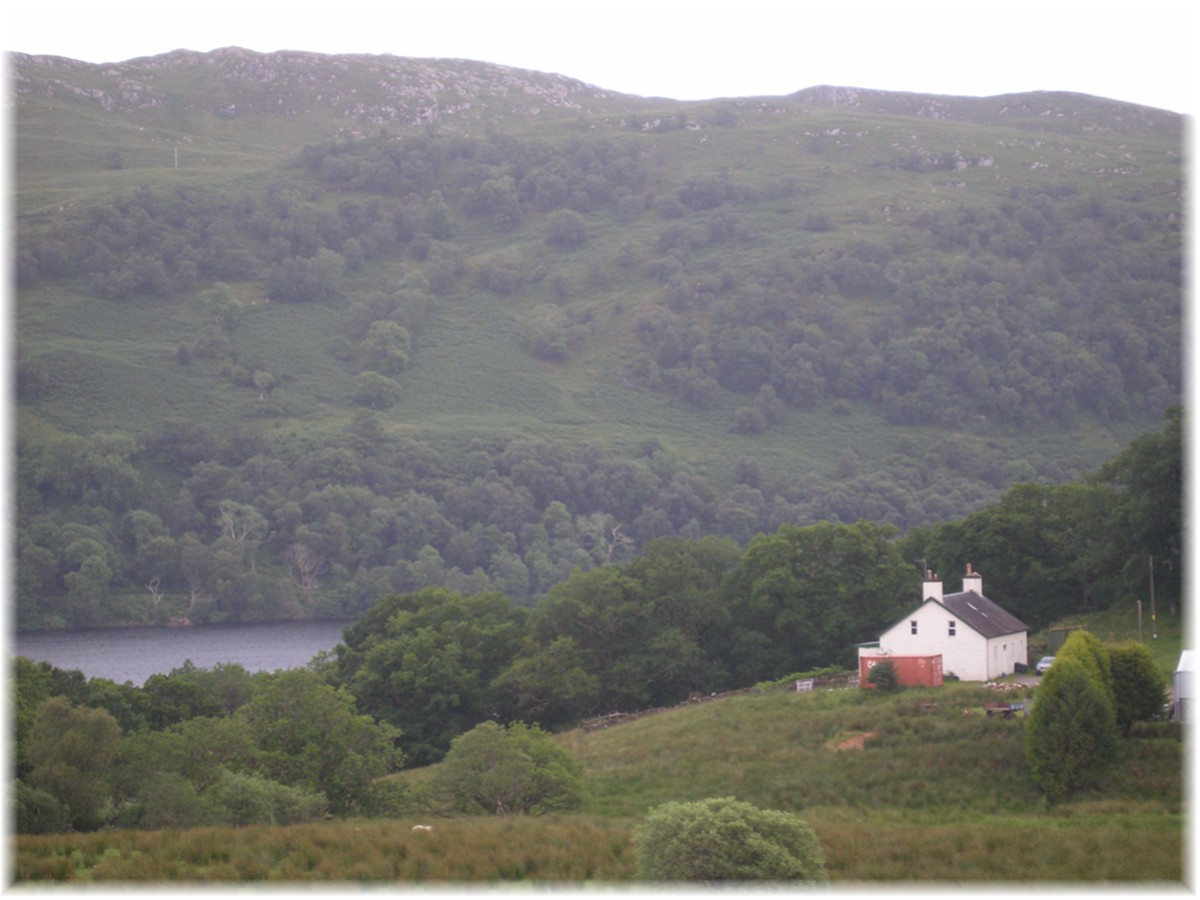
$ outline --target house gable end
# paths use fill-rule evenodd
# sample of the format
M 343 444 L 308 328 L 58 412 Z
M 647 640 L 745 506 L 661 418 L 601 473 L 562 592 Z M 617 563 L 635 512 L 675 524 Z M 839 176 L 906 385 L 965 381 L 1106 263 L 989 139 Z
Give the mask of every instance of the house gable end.
M 946 609 L 941 602 L 931 598 L 926 600 L 881 633 L 881 642 L 885 640 L 891 633 L 899 629 L 903 629 L 903 633 L 908 634 L 909 624 L 912 620 L 931 607 Z
M 982 638 L 995 636 L 984 633 L 972 622 L 944 602 L 929 598 L 881 633 L 880 643 L 886 642 L 891 635 L 910 635 L 910 622 L 916 619 L 929 621 L 931 608 L 936 608 L 942 612 L 947 623 L 951 621 L 955 621 L 959 629 L 968 629 Z

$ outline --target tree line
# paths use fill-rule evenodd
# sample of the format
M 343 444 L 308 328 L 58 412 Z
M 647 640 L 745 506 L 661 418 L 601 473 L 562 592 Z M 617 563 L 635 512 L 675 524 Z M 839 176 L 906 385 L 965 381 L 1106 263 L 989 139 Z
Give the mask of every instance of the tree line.
M 1181 413 L 1175 409 L 1162 433 L 1144 436 L 1085 483 L 1056 487 L 1018 486 L 995 507 L 954 523 L 906 533 L 877 523 L 790 525 L 754 537 L 744 549 L 728 537 L 658 537 L 632 558 L 574 572 L 529 607 L 500 594 L 433 588 L 382 596 L 344 632 L 342 643 L 304 669 L 252 675 L 236 664 L 200 671 L 189 664 L 137 687 L 17 659 L 15 667 L 17 801 L 30 830 L 97 827 L 109 821 L 146 827 L 201 822 L 297 821 L 325 814 L 392 815 L 412 799 L 377 779 L 401 766 L 433 763 L 482 722 L 531 723 L 550 729 L 572 726 L 588 715 L 674 704 L 693 696 L 773 680 L 825 666 L 852 666 L 855 644 L 872 640 L 920 600 L 918 558 L 951 570 L 964 552 L 989 577 L 989 594 L 1035 629 L 1065 615 L 1120 602 L 1139 589 L 1140 559 L 1154 553 L 1167 574 L 1158 581 L 1164 604 L 1179 603 Z M 1130 728 L 1151 701 L 1112 688 L 1114 666 L 1129 685 L 1146 682 L 1144 658 L 1113 650 L 1105 653 L 1089 679 L 1105 687 L 1103 721 Z M 1029 751 L 1049 794 L 1070 790 L 1082 776 L 1060 773 L 1062 752 L 1038 746 Z M 233 512 L 228 525 L 232 540 L 250 530 Z M 1096 693 L 1063 675 L 1076 694 Z
M 252 675 L 236 664 L 201 671 L 187 665 L 165 676 L 152 676 L 142 688 L 82 676 L 18 657 L 15 674 L 15 793 L 17 829 L 24 832 L 91 830 L 108 825 L 149 828 L 266 823 L 287 824 L 321 819 L 326 813 L 371 815 L 395 810 L 395 798 L 375 780 L 398 767 L 404 758 L 395 745 L 395 731 L 356 711 L 352 696 L 327 684 L 316 673 L 302 669 Z
M 751 460 L 736 464 L 733 485 L 722 492 L 651 440 L 634 459 L 596 448 L 521 441 L 479 441 L 450 451 L 386 434 L 370 412 L 361 413 L 342 434 L 273 446 L 249 430 L 222 437 L 200 424 L 169 423 L 143 444 L 122 433 L 37 440 L 17 434 L 15 616 L 21 629 L 187 620 L 194 623 L 302 618 L 350 618 L 365 612 L 378 597 L 436 587 L 467 593 L 495 591 L 526 606 L 572 575 L 630 559 L 659 537 L 723 536 L 746 548 L 755 537 L 794 523 L 867 521 L 908 529 L 909 541 L 929 545 L 905 556 L 988 563 L 990 583 L 1040 606 L 1021 611 L 1033 625 L 1048 622 L 1063 602 L 1081 601 L 1100 609 L 1137 587 L 1146 569 L 1133 548 L 1149 541 L 1161 586 L 1179 583 L 1178 547 L 1165 535 L 1173 526 L 1149 509 L 1133 509 L 1137 492 L 1119 488 L 1152 463 L 1164 471 L 1137 484 L 1154 497 L 1178 483 L 1178 410 L 1162 435 L 1146 435 L 1094 478 L 1062 486 L 1020 483 L 974 516 L 955 523 L 959 510 L 986 503 L 967 478 L 911 460 L 893 474 L 848 472 L 838 479 L 807 478 L 787 485 L 768 484 Z M 1119 528 L 1108 530 L 1113 508 L 1127 510 Z M 1159 509 L 1178 509 L 1178 495 L 1163 497 Z M 1130 455 L 1156 455 L 1155 461 L 1128 462 Z

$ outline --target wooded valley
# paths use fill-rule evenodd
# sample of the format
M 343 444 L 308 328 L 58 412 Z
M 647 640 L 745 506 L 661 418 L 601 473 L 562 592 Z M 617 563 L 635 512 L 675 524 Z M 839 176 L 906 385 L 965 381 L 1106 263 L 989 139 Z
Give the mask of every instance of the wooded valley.
M 974 100 L 820 88 L 769 101 L 652 102 L 493 66 L 437 74 L 474 100 L 421 118 L 412 90 L 392 88 L 390 113 L 318 98 L 321 85 L 366 91 L 372 61 L 228 52 L 171 55 L 111 70 L 17 54 L 16 627 L 356 617 L 382 596 L 440 586 L 459 593 L 496 592 L 527 606 L 572 575 L 635 559 L 656 538 L 727 537 L 739 546 L 784 527 L 864 521 L 908 531 L 986 510 L 1016 485 L 1060 486 L 1094 470 L 1181 400 L 1182 186 L 1180 117 L 1089 97 L 1050 94 Z M 544 102 L 538 114 L 515 114 L 512 83 Z M 268 83 L 298 107 L 282 117 L 259 88 Z M 206 94 L 213 70 L 240 79 Z

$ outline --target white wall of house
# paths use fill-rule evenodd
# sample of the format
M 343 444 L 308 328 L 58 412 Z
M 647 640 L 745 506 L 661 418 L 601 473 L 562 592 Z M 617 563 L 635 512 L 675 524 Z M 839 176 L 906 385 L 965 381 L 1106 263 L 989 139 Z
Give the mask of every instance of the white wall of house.
M 953 613 L 936 601 L 929 600 L 880 636 L 878 652 L 899 656 L 921 656 L 941 654 L 943 673 L 952 674 L 965 681 L 987 681 L 1015 671 L 1015 663 L 1027 664 L 1026 634 L 1022 633 L 1006 635 L 989 640 L 956 619 Z
M 928 600 L 880 636 L 879 651 L 896 656 L 922 656 L 938 654 L 942 655 L 942 671 L 948 675 L 952 673 L 963 680 L 988 680 L 982 664 L 987 652 L 986 640 L 976 632 L 955 621 L 950 613 L 938 602 Z M 955 622 L 954 628 L 955 634 L 950 636 L 951 622 Z
M 988 641 L 989 647 L 987 680 L 998 678 L 1014 673 L 1016 664 L 1028 665 L 1027 634 L 1022 632 L 993 638 Z

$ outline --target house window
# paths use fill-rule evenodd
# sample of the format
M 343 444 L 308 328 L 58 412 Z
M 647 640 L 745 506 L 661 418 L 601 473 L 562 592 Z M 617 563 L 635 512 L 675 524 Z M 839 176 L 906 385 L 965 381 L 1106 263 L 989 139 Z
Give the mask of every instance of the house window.
M 918 631 L 918 625 L 917 620 L 910 620 L 910 629 L 912 635 L 917 635 Z
M 954 620 L 950 620 L 948 624 L 948 636 L 952 637 L 956 635 L 956 623 Z

